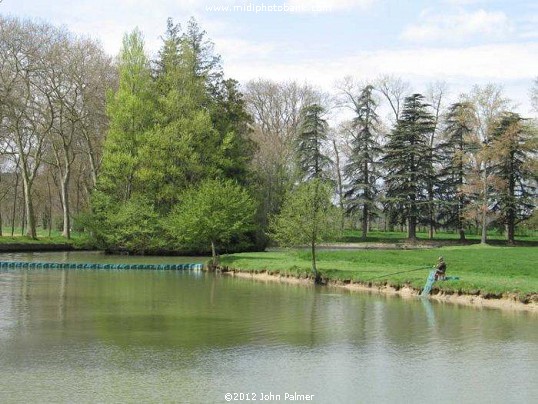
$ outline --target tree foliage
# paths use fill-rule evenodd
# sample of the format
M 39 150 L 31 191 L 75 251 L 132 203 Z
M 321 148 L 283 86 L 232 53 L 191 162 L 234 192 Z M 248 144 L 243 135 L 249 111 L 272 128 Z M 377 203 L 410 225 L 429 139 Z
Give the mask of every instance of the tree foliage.
M 316 247 L 320 242 L 334 239 L 339 232 L 339 221 L 340 213 L 332 202 L 333 189 L 332 185 L 318 178 L 316 178 L 299 185 L 286 196 L 282 210 L 279 214 L 273 217 L 270 228 L 273 239 L 281 246 L 294 247 L 307 245 L 311 248 L 312 258 L 312 274 L 318 283 L 320 279 L 316 264 Z
M 533 201 L 536 196 L 536 185 L 537 175 L 533 165 L 531 156 L 535 155 L 538 150 L 536 131 L 532 130 L 518 114 L 512 113 L 503 114 L 493 132 L 491 147 L 493 165 L 492 169 L 496 178 L 495 184 L 498 210 L 500 209 L 502 222 L 506 225 L 508 242 L 514 245 L 515 229 L 516 223 L 530 216 L 534 207 Z
M 109 119 L 109 130 L 104 146 L 103 164 L 99 175 L 97 187 L 98 191 L 103 192 L 112 197 L 112 200 L 118 203 L 124 203 L 128 201 L 133 193 L 140 192 L 143 186 L 138 171 L 142 163 L 141 150 L 154 123 L 156 111 L 153 94 L 153 86 L 149 61 L 145 53 L 144 42 L 141 32 L 136 30 L 124 36 L 122 48 L 119 57 L 119 85 L 117 91 L 109 96 L 107 112 Z
M 387 173 L 386 178 L 388 199 L 391 204 L 401 207 L 408 224 L 408 236 L 411 240 L 416 238 L 416 228 L 420 215 L 420 209 L 426 205 L 427 198 L 425 194 L 432 167 L 428 139 L 428 135 L 433 129 L 433 117 L 427 109 L 428 105 L 423 102 L 424 97 L 418 93 L 406 98 L 403 107 L 400 118 L 395 128 L 390 135 L 385 151 L 385 155 L 383 159 Z
M 472 136 L 476 131 L 476 124 L 475 114 L 471 103 L 463 101 L 455 103 L 450 106 L 445 120 L 446 122 L 443 137 L 437 149 L 441 165 L 438 178 L 439 196 L 441 203 L 439 211 L 440 218 L 449 226 L 455 226 L 458 230 L 461 241 L 465 240 L 465 210 L 469 202 L 469 197 L 466 189 L 467 183 L 467 174 L 470 169 L 469 153 L 473 150 Z
M 216 251 L 218 246 L 228 242 L 233 238 L 238 238 L 253 228 L 253 219 L 256 207 L 254 201 L 245 189 L 232 180 L 205 180 L 201 184 L 186 191 L 181 197 L 181 201 L 168 216 L 165 225 L 172 238 L 182 245 L 193 246 L 210 246 L 212 251 L 213 263 L 217 263 Z
M 360 210 L 362 214 L 362 238 L 365 240 L 370 216 L 376 209 L 377 181 L 380 175 L 378 158 L 381 156 L 382 150 L 378 140 L 379 118 L 376 112 L 377 103 L 373 96 L 373 87 L 369 85 L 362 89 L 360 95 L 354 103 L 355 116 L 350 127 L 352 138 L 349 159 L 344 171 L 348 186 L 345 194 L 347 210 L 352 213 Z
M 324 144 L 327 140 L 328 125 L 323 116 L 325 112 L 324 108 L 317 104 L 314 104 L 304 107 L 301 113 L 301 120 L 298 128 L 297 145 L 297 154 L 300 172 L 303 178 L 308 179 L 329 179 L 327 175 L 331 162 L 330 158 L 324 153 L 323 148 Z

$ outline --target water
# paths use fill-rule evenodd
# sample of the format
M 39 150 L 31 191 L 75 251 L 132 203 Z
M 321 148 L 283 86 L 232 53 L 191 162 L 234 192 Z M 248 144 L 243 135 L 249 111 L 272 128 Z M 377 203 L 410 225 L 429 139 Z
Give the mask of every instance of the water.
M 530 314 L 476 309 L 422 301 L 344 292 L 335 289 L 264 283 L 198 272 L 170 271 L 21 270 L 0 272 L 0 402 L 154 402 L 225 403 L 225 393 L 241 393 L 252 402 L 271 397 L 285 403 L 286 393 L 310 394 L 316 403 L 426 402 L 536 402 L 538 395 L 538 316 Z M 3 254 L 0 259 L 45 261 L 170 263 L 194 260 L 166 257 L 109 257 L 93 253 L 47 253 L 43 254 Z

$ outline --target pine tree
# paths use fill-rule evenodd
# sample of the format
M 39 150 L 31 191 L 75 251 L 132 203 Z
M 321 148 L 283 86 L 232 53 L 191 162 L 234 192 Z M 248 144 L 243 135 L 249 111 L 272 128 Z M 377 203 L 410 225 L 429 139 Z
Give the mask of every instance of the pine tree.
M 390 135 L 385 151 L 384 161 L 387 172 L 386 178 L 387 194 L 388 201 L 392 204 L 401 205 L 404 211 L 403 213 L 408 223 L 408 238 L 412 240 L 416 239 L 416 227 L 420 217 L 420 208 L 427 204 L 427 197 L 425 193 L 432 166 L 430 159 L 430 153 L 428 141 L 428 134 L 433 130 L 434 118 L 428 110 L 428 105 L 423 102 L 424 98 L 421 94 L 415 94 L 405 99 L 402 112 L 395 128 Z
M 372 94 L 373 86 L 369 85 L 362 90 L 360 95 L 354 104 L 355 116 L 352 122 L 352 132 L 351 153 L 344 172 L 348 185 L 345 195 L 348 212 L 362 211 L 362 239 L 366 239 L 368 227 L 368 221 L 371 214 L 375 209 L 376 193 L 377 195 L 376 181 L 379 176 L 378 167 L 378 158 L 381 154 L 382 150 L 377 140 L 377 134 L 379 119 L 376 112 L 377 104 Z
M 146 183 L 148 194 L 152 195 L 159 211 L 164 214 L 168 213 L 179 200 L 180 192 L 207 178 L 232 178 L 244 183 L 250 156 L 249 143 L 246 139 L 248 131 L 246 123 L 248 119 L 236 82 L 232 80 L 221 80 L 219 56 L 213 54 L 212 44 L 194 20 L 189 21 L 186 32 L 182 33 L 181 28 L 169 19 L 161 50 L 155 64 L 158 105 L 158 120 L 143 149 L 143 166 L 139 173 L 141 179 Z
M 446 126 L 443 133 L 444 137 L 438 148 L 438 154 L 441 161 L 441 167 L 438 184 L 442 205 L 439 215 L 445 220 L 445 224 L 449 226 L 455 226 L 458 230 L 461 242 L 465 240 L 465 208 L 468 203 L 468 198 L 464 189 L 466 182 L 466 175 L 469 169 L 466 154 L 472 147 L 470 140 L 471 136 L 476 130 L 476 122 L 472 104 L 468 102 L 457 102 L 450 106 L 445 120 Z
M 301 115 L 302 115 L 300 124 L 298 128 L 297 147 L 297 153 L 300 172 L 304 179 L 329 179 L 328 171 L 331 161 L 329 157 L 322 152 L 323 144 L 327 141 L 328 125 L 323 116 L 325 112 L 323 108 L 317 104 L 312 104 L 303 108 Z
M 536 196 L 536 173 L 532 171 L 531 164 L 536 155 L 537 150 L 536 135 L 525 123 L 524 119 L 515 113 L 508 112 L 502 115 L 493 132 L 491 147 L 492 159 L 494 163 L 492 167 L 495 177 L 500 181 L 496 181 L 497 195 L 497 207 L 501 212 L 502 220 L 505 224 L 507 229 L 507 239 L 510 244 L 515 244 L 515 227 L 518 222 L 530 216 L 534 208 L 533 200 Z

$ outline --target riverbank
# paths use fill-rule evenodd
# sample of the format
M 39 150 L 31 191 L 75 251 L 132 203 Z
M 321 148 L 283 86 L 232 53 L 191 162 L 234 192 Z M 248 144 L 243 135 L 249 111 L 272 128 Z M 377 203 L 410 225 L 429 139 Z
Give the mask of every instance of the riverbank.
M 16 236 L 12 237 L 8 236 L 0 237 L 0 253 L 21 252 L 47 252 L 64 251 L 87 250 L 92 250 L 91 246 L 87 238 L 85 237 L 76 236 L 68 240 L 61 236 L 51 237 L 39 237 L 35 239 L 23 236 Z
M 318 270 L 327 285 L 346 289 L 399 295 L 403 297 L 417 297 L 423 287 L 430 268 L 439 255 L 443 255 L 448 265 L 448 275 L 459 276 L 460 280 L 436 282 L 432 290 L 431 298 L 445 302 L 497 308 L 523 310 L 538 312 L 538 275 L 535 267 L 538 260 L 538 249 L 530 247 L 519 247 L 462 246 L 458 247 L 444 247 L 433 250 L 390 250 L 320 251 L 318 258 Z M 280 251 L 274 252 L 225 255 L 221 258 L 222 272 L 255 279 L 311 284 L 310 273 L 310 254 L 305 251 Z
M 490 297 L 487 298 L 479 295 L 451 294 L 441 293 L 430 295 L 430 299 L 445 303 L 463 305 L 478 308 L 487 308 L 518 311 L 524 311 L 538 314 L 538 302 L 534 301 L 524 303 L 518 300 L 518 296 L 508 294 L 504 296 L 494 298 Z M 392 286 L 370 285 L 363 283 L 354 283 L 328 280 L 325 286 L 348 290 L 352 292 L 371 293 L 398 296 L 402 298 L 418 298 L 421 291 L 407 286 L 398 289 Z M 248 271 L 224 267 L 220 269 L 225 276 L 231 276 L 263 282 L 277 282 L 289 284 L 296 284 L 306 286 L 314 286 L 311 279 L 280 275 L 281 274 L 269 274 L 268 272 Z
M 0 253 L 23 252 L 39 252 L 72 251 L 76 249 L 72 244 L 66 243 L 32 243 L 34 244 L 26 243 L 9 243 L 7 244 L 0 244 Z

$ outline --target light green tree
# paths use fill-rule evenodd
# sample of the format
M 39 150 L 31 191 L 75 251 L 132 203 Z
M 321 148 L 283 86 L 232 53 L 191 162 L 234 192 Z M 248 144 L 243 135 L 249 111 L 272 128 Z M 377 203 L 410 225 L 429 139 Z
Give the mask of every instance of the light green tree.
M 203 181 L 199 186 L 187 190 L 181 197 L 181 201 L 170 214 L 164 225 L 172 238 L 183 245 L 194 246 L 206 245 L 211 247 L 213 265 L 217 265 L 217 246 L 222 243 L 227 243 L 234 237 L 239 237 L 248 231 L 252 229 L 254 216 L 256 209 L 254 201 L 245 189 L 232 180 L 215 180 L 211 179 Z
M 109 238 L 108 244 L 117 249 L 130 251 L 143 256 L 147 251 L 153 251 L 159 247 L 159 242 L 162 238 L 162 230 L 158 215 L 154 210 L 153 206 L 146 198 L 140 197 L 133 197 L 126 203 L 121 206 L 115 215 L 109 218 L 111 228 L 114 229 L 105 236 Z
M 322 280 L 317 268 L 316 259 L 316 248 L 320 242 L 334 239 L 338 234 L 340 227 L 340 218 L 341 213 L 331 200 L 333 193 L 333 188 L 331 184 L 319 179 L 314 179 L 301 184 L 286 196 L 281 213 L 273 218 L 270 227 L 273 239 L 281 246 L 294 247 L 307 245 L 311 247 L 312 271 L 316 284 Z
M 111 196 L 113 200 L 122 203 L 128 201 L 132 193 L 136 191 L 136 172 L 140 164 L 140 146 L 145 143 L 145 137 L 154 124 L 155 106 L 150 66 L 144 50 L 144 42 L 141 32 L 136 29 L 132 33 L 124 35 L 123 44 L 119 57 L 119 86 L 116 92 L 110 95 L 108 103 L 107 113 L 110 121 L 110 126 L 104 146 L 103 162 L 97 184 L 97 189 Z

